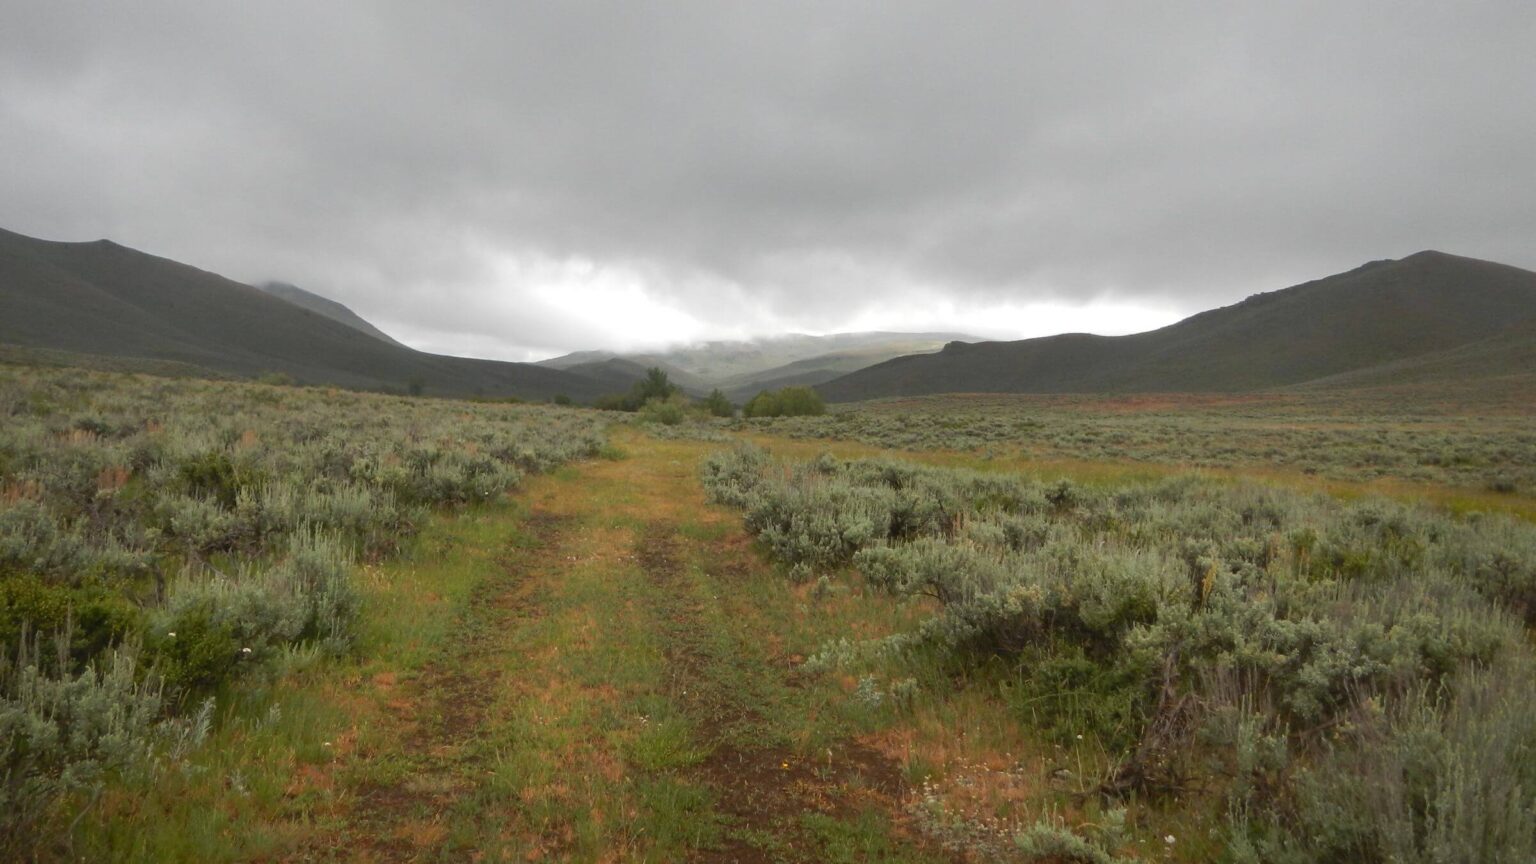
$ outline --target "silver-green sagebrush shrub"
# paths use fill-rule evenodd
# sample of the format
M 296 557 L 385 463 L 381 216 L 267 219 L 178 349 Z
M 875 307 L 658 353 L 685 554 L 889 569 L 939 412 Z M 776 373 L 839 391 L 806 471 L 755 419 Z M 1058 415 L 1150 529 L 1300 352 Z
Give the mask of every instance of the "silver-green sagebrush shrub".
M 1455 516 L 1383 501 L 1348 503 L 1249 484 L 1231 485 L 1189 478 L 1098 488 L 871 460 L 778 464 L 756 449 L 713 456 L 702 477 L 712 498 L 741 508 L 746 525 L 786 564 L 857 568 L 878 589 L 937 600 L 938 611 L 914 630 L 873 642 L 836 641 L 812 658 L 811 667 L 855 669 L 876 660 L 940 651 L 954 664 L 1016 662 L 1020 711 L 1050 737 L 1088 733 L 1121 761 L 1103 785 L 1105 794 L 1177 792 L 1200 770 L 1227 784 L 1233 860 L 1442 861 L 1525 860 L 1536 821 L 1529 700 L 1536 687 L 1527 621 L 1536 527 L 1510 519 Z M 1042 830 L 1034 854 L 1096 861 L 1072 836 Z M 1499 765 L 1493 746 L 1522 761 Z
M 17 652 L 0 651 L 0 793 L 0 845 L 24 860 L 63 832 L 49 828 L 62 817 L 55 805 L 68 798 L 91 800 L 104 783 L 118 776 L 139 777 L 158 768 L 170 744 L 185 745 L 206 732 L 211 704 L 185 722 L 165 720 L 158 684 L 140 675 L 136 654 L 130 647 L 103 653 L 84 669 L 76 672 L 67 654 L 68 634 L 60 634 L 58 651 L 49 652 L 47 642 L 35 637 L 20 639 Z
M 130 704 L 126 680 L 154 695 L 159 724 L 119 724 L 112 737 L 148 747 L 199 701 L 251 673 L 270 674 L 296 657 L 335 655 L 350 649 L 361 600 L 350 578 L 354 559 L 389 553 L 414 534 L 432 508 L 490 501 L 518 485 L 524 474 L 596 454 L 604 446 L 606 419 L 592 412 L 535 407 L 398 399 L 336 391 L 128 377 L 69 370 L 17 370 L 0 367 L 0 645 L 12 650 L 27 632 L 47 631 L 66 643 L 58 667 L 27 674 L 25 663 L 11 671 L 7 693 L 30 692 L 31 705 L 68 705 L 87 683 Z M 74 792 L 56 794 L 75 761 L 94 759 L 84 749 L 64 747 L 54 758 L 13 762 L 12 789 L 44 789 L 35 800 L 80 804 Z M 28 723 L 30 740 L 67 734 L 65 708 L 21 709 L 7 701 L 7 723 Z M 121 673 L 124 644 L 143 644 L 130 676 Z
M 309 641 L 332 653 L 344 653 L 350 646 L 360 603 L 350 579 L 352 553 L 337 537 L 305 527 L 291 536 L 286 556 L 265 567 L 242 567 L 231 576 L 206 568 L 191 568 L 173 585 L 168 601 L 153 618 L 149 641 L 160 673 L 181 693 L 194 693 L 212 688 L 242 672 L 264 669 L 283 648 Z

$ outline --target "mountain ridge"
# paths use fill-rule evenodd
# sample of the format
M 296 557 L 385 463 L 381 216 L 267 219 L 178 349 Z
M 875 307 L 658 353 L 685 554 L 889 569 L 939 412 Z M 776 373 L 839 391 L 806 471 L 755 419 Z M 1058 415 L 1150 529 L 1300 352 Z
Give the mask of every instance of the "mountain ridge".
M 259 290 L 332 319 L 373 337 L 402 348 L 410 348 L 383 331 L 342 303 L 286 282 L 269 281 L 253 285 Z
M 1123 336 L 1070 333 L 1018 341 L 949 345 L 935 355 L 896 358 L 846 375 L 817 387 L 831 402 L 951 392 L 1209 392 L 1255 390 L 1285 386 L 1441 350 L 1492 336 L 1511 322 L 1536 316 L 1536 272 L 1430 250 L 1401 259 L 1374 261 L 1342 273 L 1251 296 L 1235 304 L 1204 311 L 1157 330 Z
M 767 388 L 813 384 L 831 401 L 953 392 L 1004 393 L 1231 392 L 1287 388 L 1377 387 L 1404 381 L 1536 380 L 1536 272 L 1427 249 L 1401 259 L 1372 260 L 1351 270 L 1244 298 L 1155 330 L 1123 336 L 1068 333 L 1016 341 L 971 341 L 962 334 L 873 332 L 811 336 L 799 333 L 748 341 L 717 340 L 645 355 L 589 350 L 530 364 L 426 354 L 399 344 L 341 304 L 281 282 L 259 288 L 104 240 L 79 243 L 40 240 L 0 229 L 0 341 L 17 349 L 6 356 L 91 357 L 98 365 L 110 357 L 129 358 L 132 366 L 252 377 L 275 371 L 309 383 L 447 395 L 592 400 L 625 390 L 651 366 L 659 366 L 687 391 L 699 396 L 718 386 L 737 402 Z
M 544 399 L 562 395 L 586 402 L 602 395 L 602 388 L 591 380 L 534 365 L 433 355 L 385 342 L 343 323 L 252 287 L 201 269 L 104 240 L 80 243 L 43 240 L 0 229 L 0 341 L 21 347 L 189 364 L 249 377 L 271 372 L 286 374 L 302 382 L 372 389 L 406 390 L 443 395 Z

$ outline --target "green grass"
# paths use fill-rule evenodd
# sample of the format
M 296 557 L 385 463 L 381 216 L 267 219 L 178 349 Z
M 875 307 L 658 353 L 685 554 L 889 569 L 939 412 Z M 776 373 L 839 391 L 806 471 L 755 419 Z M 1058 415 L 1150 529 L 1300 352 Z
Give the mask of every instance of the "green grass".
M 986 824 L 1002 825 L 1004 839 L 1042 824 L 1094 838 L 1106 816 L 1096 791 L 1125 753 L 1115 736 L 1128 690 L 1102 649 L 1043 644 L 1032 653 L 975 655 L 929 647 L 817 664 L 839 640 L 873 646 L 923 626 L 944 611 L 931 597 L 893 594 L 860 570 L 835 561 L 796 571 L 768 560 L 773 547 L 746 534 L 739 511 L 709 503 L 699 482 L 701 461 L 719 444 L 619 428 L 605 449 L 624 456 L 566 464 L 521 480 L 513 499 L 431 513 L 399 548 L 356 566 L 351 579 L 362 600 L 352 654 L 337 658 L 306 646 L 287 652 L 266 677 L 245 679 L 221 692 L 219 718 L 206 745 L 154 781 L 114 780 L 69 845 L 62 834 L 47 857 L 104 860 L 376 859 L 654 861 L 751 854 L 791 861 L 949 861 L 935 844 Z M 1229 803 L 1222 779 L 1181 796 L 1130 799 L 1126 846 L 1116 852 L 1146 860 L 1206 861 L 1223 854 Z M 1050 516 L 1124 540 L 1135 535 L 1132 521 L 1096 520 L 1099 505 L 1184 472 L 1172 466 L 1086 460 L 1050 462 L 1035 472 L 1046 488 L 1063 476 L 1076 482 L 1076 509 Z M 1026 457 L 932 450 L 919 454 L 929 464 L 980 469 L 993 482 L 1034 465 Z M 113 392 L 55 383 L 16 400 L 75 417 Z M 874 444 L 757 438 L 789 458 L 808 459 L 824 448 L 848 456 L 889 453 Z M 1214 496 L 1248 494 L 1236 468 L 1167 487 Z M 1315 505 L 1362 513 L 1377 505 L 1355 500 L 1361 489 L 1308 477 L 1297 482 L 1351 499 Z M 1491 741 L 1522 733 L 1497 705 L 1479 713 Z M 1360 768 L 1306 752 L 1293 767 L 1345 777 Z M 403 417 L 430 418 L 441 403 L 400 401 Z M 281 400 L 252 407 L 228 425 L 239 433 L 258 408 L 276 410 Z M 1414 516 L 1445 530 L 1445 509 Z M 1319 796 L 1342 793 L 1318 773 Z M 1109 508 L 1126 520 L 1134 495 Z M 1355 555 L 1351 567 L 1370 569 L 1376 559 Z M 1411 560 L 1411 543 L 1384 547 Z M 976 530 L 984 518 L 955 523 Z

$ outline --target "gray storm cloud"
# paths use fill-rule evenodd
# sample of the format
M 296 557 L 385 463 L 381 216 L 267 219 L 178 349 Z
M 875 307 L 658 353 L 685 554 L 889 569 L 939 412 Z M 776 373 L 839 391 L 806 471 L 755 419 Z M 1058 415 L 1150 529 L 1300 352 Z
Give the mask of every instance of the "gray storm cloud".
M 424 348 L 517 357 L 650 338 L 839 328 L 885 309 L 988 309 L 999 305 L 1119 303 L 1184 313 L 1427 246 L 1536 268 L 1536 111 L 1536 18 L 1523 3 L 1072 4 L 804 3 L 795 4 L 19 3 L 7 8 L 0 51 L 0 226 L 53 239 L 110 238 L 244 280 L 285 279 L 333 296 Z M 604 324 L 581 304 L 662 311 Z

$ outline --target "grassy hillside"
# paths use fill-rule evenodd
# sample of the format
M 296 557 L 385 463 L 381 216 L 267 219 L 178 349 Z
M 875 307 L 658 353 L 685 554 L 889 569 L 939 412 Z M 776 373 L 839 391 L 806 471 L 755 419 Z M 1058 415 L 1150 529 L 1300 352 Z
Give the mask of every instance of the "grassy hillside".
M 343 304 L 288 283 L 280 282 L 268 282 L 254 286 L 265 292 L 332 319 L 383 341 L 403 347 L 407 347 L 379 329 Z
M 1471 381 L 1498 382 L 1505 386 L 1520 386 L 1536 390 L 1536 316 L 1517 324 L 1493 337 L 1445 350 L 1318 379 L 1299 386 L 1303 390 L 1441 386 L 1460 387 Z
M 409 389 L 431 394 L 544 399 L 561 393 L 579 401 L 593 399 L 605 390 L 589 379 L 538 366 L 433 355 L 390 344 L 330 318 L 221 276 L 104 241 L 85 243 L 47 242 L 0 230 L 0 342 L 31 348 L 192 364 L 248 377 L 278 371 L 301 381 L 368 389 Z
M 27 367 L 88 369 L 93 371 L 151 375 L 168 378 L 197 378 L 211 380 L 232 380 L 240 377 L 206 367 L 172 361 L 78 353 L 0 344 L 0 363 Z
M 1120 337 L 1068 334 L 1022 341 L 948 345 L 939 354 L 899 358 L 844 376 L 819 388 L 828 399 L 838 401 L 947 392 L 1228 392 L 1285 386 L 1445 350 L 1495 336 L 1511 323 L 1536 316 L 1536 272 L 1435 252 L 1422 252 L 1401 260 L 1373 262 L 1349 272 L 1270 293 L 1256 295 L 1235 305 L 1202 313 L 1160 330 Z

